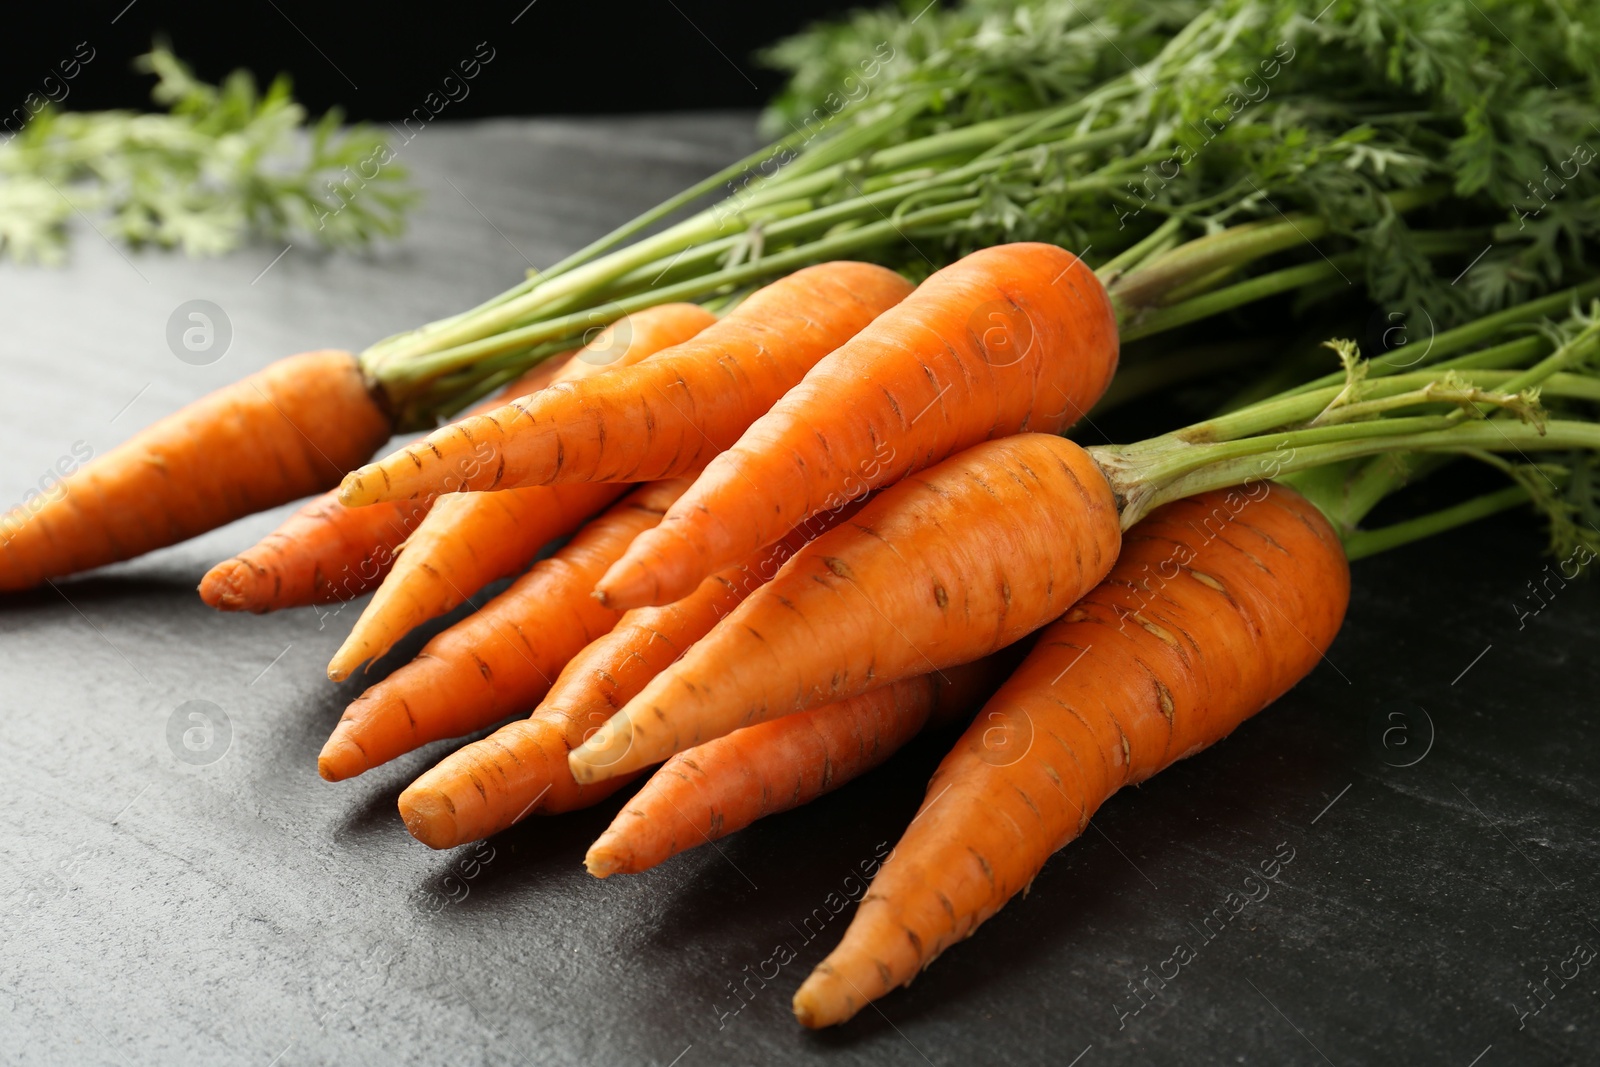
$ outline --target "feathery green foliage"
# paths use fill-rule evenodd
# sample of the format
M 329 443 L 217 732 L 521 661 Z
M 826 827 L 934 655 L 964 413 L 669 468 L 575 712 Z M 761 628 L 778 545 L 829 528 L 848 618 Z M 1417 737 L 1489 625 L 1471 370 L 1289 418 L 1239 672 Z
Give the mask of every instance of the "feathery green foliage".
M 301 143 L 294 136 L 307 123 L 305 110 L 291 98 L 288 79 L 280 75 L 263 93 L 246 71 L 233 72 L 219 88 L 202 83 L 167 49 L 159 46 L 138 60 L 139 68 L 157 76 L 152 98 L 169 109 L 167 114 L 41 111 L 0 150 L 0 250 L 21 261 L 59 262 L 66 254 L 69 222 L 81 212 L 105 236 L 139 246 L 177 247 L 196 257 L 224 253 L 252 237 L 314 240 L 330 246 L 355 246 L 402 232 L 405 208 L 414 200 L 380 133 L 361 125 L 341 132 L 339 112 L 324 114 Z

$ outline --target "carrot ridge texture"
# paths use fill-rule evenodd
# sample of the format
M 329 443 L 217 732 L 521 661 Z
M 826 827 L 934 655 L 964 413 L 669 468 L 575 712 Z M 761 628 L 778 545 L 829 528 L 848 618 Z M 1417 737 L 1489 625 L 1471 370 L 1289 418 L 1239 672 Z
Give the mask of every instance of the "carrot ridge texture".
M 800 807 L 860 776 L 888 759 L 932 721 L 968 711 L 993 688 L 995 670 L 991 659 L 905 680 L 821 708 L 750 726 L 672 756 L 632 798 L 586 853 L 585 866 L 591 874 L 603 878 L 615 873 L 640 873 L 688 849 L 716 840 L 767 816 Z
M 53 492 L 14 509 L 0 519 L 0 590 L 21 590 L 61 576 L 124 560 L 189 538 L 249 514 L 330 489 L 352 467 L 365 461 L 391 434 L 390 420 L 371 392 L 354 355 L 326 349 L 289 357 L 212 393 L 149 426 L 118 447 L 69 474 Z
M 433 500 L 431 510 L 405 544 L 390 573 L 329 663 L 328 675 L 341 681 L 362 664 L 379 658 L 416 625 L 449 612 L 489 583 L 521 571 L 550 540 L 567 534 L 627 491 L 627 483 L 578 483 L 553 486 L 537 486 L 492 493 L 446 493 Z M 716 322 L 715 316 L 697 304 L 673 303 L 642 310 L 609 325 L 561 367 L 548 383 L 549 387 L 611 373 L 684 342 Z M 400 502 L 384 502 L 370 507 L 391 507 Z
M 1103 578 L 1115 560 L 1120 540 L 1118 510 L 1109 485 L 1095 461 L 1077 445 L 1054 435 L 1026 434 L 985 442 L 881 492 L 849 520 L 799 550 L 771 582 L 750 596 L 569 757 L 576 780 L 587 783 L 637 769 L 756 722 L 842 700 L 888 683 L 978 659 L 1018 640 L 1054 619 Z
M 396 553 L 429 510 L 421 501 L 395 501 L 367 508 L 349 508 L 339 503 L 337 490 L 331 490 L 308 501 L 258 543 L 209 569 L 198 587 L 202 601 L 217 610 L 262 612 L 349 600 L 377 586 L 393 565 Z
M 198 590 L 203 602 L 217 610 L 263 612 L 352 599 L 379 585 L 394 564 L 397 551 L 428 514 L 429 506 L 424 500 L 395 501 L 368 508 L 348 508 L 339 502 L 337 488 L 311 499 L 255 545 L 216 565 L 203 577 Z M 535 367 L 512 383 L 510 395 L 518 396 L 545 386 L 559 373 L 564 359 L 556 356 Z M 498 398 L 479 405 L 475 411 L 492 409 L 500 403 Z
M 537 704 L 569 658 L 616 623 L 621 613 L 602 605 L 591 595 L 594 579 L 640 531 L 652 525 L 688 483 L 681 479 L 642 486 L 583 528 L 565 547 L 539 563 L 477 612 L 434 637 L 413 660 L 367 690 L 347 708 L 318 758 L 319 773 L 330 782 L 352 777 L 432 741 L 467 734 Z
M 808 1027 L 844 1022 L 870 1001 L 909 981 L 945 949 L 968 935 L 1033 880 L 1051 854 L 1082 833 L 1094 811 L 1113 793 L 1215 743 L 1310 672 L 1331 644 L 1348 606 L 1350 573 L 1337 536 L 1317 509 L 1288 488 L 1259 481 L 1250 487 L 1209 493 L 1163 506 L 1129 531 L 1112 575 L 1040 635 L 1034 650 L 989 702 L 931 779 L 923 806 L 868 890 L 839 946 L 812 972 L 794 997 L 794 1014 Z
M 1054 245 L 1024 242 L 982 249 L 931 275 L 917 290 L 817 364 L 724 452 L 709 463 L 703 476 L 656 529 L 644 535 L 600 583 L 599 592 L 620 607 L 666 602 L 684 594 L 709 573 L 779 535 L 810 513 L 898 480 L 983 440 L 1030 431 L 1057 433 L 1081 417 L 1105 391 L 1117 367 L 1119 344 L 1115 311 L 1099 279 L 1075 255 Z
M 573 656 L 529 718 L 508 724 L 493 734 L 451 753 L 404 791 L 398 801 L 402 817 L 412 835 L 432 848 L 448 848 L 497 833 L 530 814 L 555 814 L 593 805 L 628 781 L 628 775 L 582 786 L 572 777 L 567 754 L 756 589 L 763 585 L 801 545 L 854 512 L 854 507 L 816 517 L 737 566 L 709 577 L 693 594 L 669 605 L 627 611 L 614 628 Z
M 676 476 L 703 466 L 710 457 L 728 446 L 817 362 L 911 292 L 911 283 L 883 267 L 842 260 L 806 267 L 764 287 L 693 339 L 656 357 L 596 380 L 565 383 L 476 418 L 462 420 L 384 460 L 352 472 L 343 482 L 341 500 L 354 505 L 447 491 L 478 491 L 573 481 L 638 481 Z M 480 458 L 462 469 L 466 477 L 453 476 L 466 455 Z

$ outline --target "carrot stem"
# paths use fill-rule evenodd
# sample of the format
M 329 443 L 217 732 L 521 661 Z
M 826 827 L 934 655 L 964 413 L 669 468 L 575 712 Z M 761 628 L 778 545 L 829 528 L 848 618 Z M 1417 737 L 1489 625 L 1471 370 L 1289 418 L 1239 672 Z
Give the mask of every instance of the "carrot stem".
M 1358 531 L 1344 539 L 1347 558 L 1354 561 L 1450 530 L 1529 502 L 1531 498 L 1526 487 L 1513 485 L 1419 517 L 1375 529 Z

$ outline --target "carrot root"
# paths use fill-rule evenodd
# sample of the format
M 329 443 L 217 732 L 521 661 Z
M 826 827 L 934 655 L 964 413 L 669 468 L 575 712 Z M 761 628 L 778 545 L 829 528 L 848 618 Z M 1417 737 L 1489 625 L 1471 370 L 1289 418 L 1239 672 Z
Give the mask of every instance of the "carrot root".
M 576 780 L 587 783 L 640 768 L 752 723 L 832 703 L 897 680 L 981 658 L 1045 625 L 1101 580 L 1115 560 L 1120 537 L 1117 505 L 1096 461 L 1072 442 L 1052 435 L 1026 434 L 986 442 L 881 492 L 848 521 L 802 548 L 769 584 L 752 595 L 671 667 L 660 674 L 569 758 Z
M 477 731 L 538 702 L 568 659 L 615 624 L 621 613 L 600 605 L 591 595 L 594 580 L 640 531 L 652 525 L 687 485 L 686 479 L 643 486 L 589 524 L 556 554 L 538 563 L 481 610 L 433 638 L 415 659 L 366 691 L 348 707 L 318 758 L 319 773 L 330 782 L 346 779 L 428 743 Z
M 687 342 L 643 362 L 590 381 L 562 383 L 483 416 L 460 421 L 387 458 L 351 473 L 341 486 L 341 500 L 352 505 L 453 491 L 478 491 L 576 481 L 637 481 L 674 477 L 703 466 L 804 376 L 808 369 L 906 295 L 912 286 L 897 274 L 875 265 L 841 261 L 803 268 L 757 291 L 721 320 Z M 792 523 L 773 532 L 775 541 Z
M 326 490 L 337 483 L 343 471 L 366 460 L 390 434 L 390 422 L 352 354 L 320 350 L 289 357 L 205 397 L 137 433 L 133 438 L 66 477 L 51 495 L 35 498 L 0 517 L 0 590 L 22 590 L 55 578 L 126 559 L 185 540 L 244 516 Z
M 718 457 L 658 528 L 644 535 L 602 580 L 598 591 L 622 608 L 671 601 L 694 587 L 704 576 L 800 522 L 809 510 L 824 509 L 891 483 L 984 440 L 1028 431 L 1058 433 L 1090 409 L 1112 379 L 1119 357 L 1117 321 L 1110 299 L 1093 272 L 1072 253 L 1050 244 L 1022 242 L 982 249 L 937 272 L 816 365 Z
M 877 875 L 838 947 L 808 977 L 794 997 L 795 1016 L 807 1027 L 827 1026 L 849 1019 L 868 1002 L 909 981 L 949 946 L 966 937 L 1032 881 L 1051 854 L 1084 831 L 1093 813 L 1112 793 L 1216 742 L 1292 686 L 1315 666 L 1336 635 L 1348 601 L 1350 574 L 1336 534 L 1315 507 L 1290 490 L 1262 482 L 1251 488 L 1210 493 L 1160 508 L 1129 531 L 1120 560 L 1106 580 L 1040 635 L 1033 651 L 993 698 L 935 773 L 920 811 Z
M 595 877 L 643 872 L 683 851 L 725 836 L 767 816 L 797 808 L 869 771 L 890 757 L 930 722 L 969 710 L 995 686 L 998 656 L 977 663 L 905 680 L 832 705 L 752 726 L 675 755 L 632 797 L 585 855 L 586 869 Z

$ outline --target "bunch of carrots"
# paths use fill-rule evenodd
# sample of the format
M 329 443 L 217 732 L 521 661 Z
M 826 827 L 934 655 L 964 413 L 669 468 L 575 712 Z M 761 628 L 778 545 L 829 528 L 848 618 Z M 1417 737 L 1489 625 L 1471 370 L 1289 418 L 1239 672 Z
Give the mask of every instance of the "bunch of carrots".
M 1071 230 L 1074 195 L 1110 189 L 1153 157 L 1143 133 L 1117 124 L 1137 112 L 1156 129 L 1186 105 L 1094 64 L 1056 73 L 1080 98 L 1036 101 L 917 138 L 927 81 L 950 60 L 935 49 L 885 84 L 886 111 L 822 136 L 779 142 L 793 164 L 739 187 L 732 233 L 713 209 L 616 248 L 706 192 L 700 186 L 497 299 L 367 350 L 297 355 L 168 417 L 67 479 L 55 499 L 7 517 L 0 538 L 0 589 L 22 589 L 172 543 L 251 512 L 310 496 L 275 532 L 204 575 L 200 596 L 216 609 L 262 612 L 373 596 L 327 670 L 340 681 L 501 578 L 511 583 L 349 704 L 317 760 L 322 778 L 347 780 L 431 742 L 499 729 L 452 752 L 403 791 L 398 807 L 410 834 L 435 849 L 476 841 L 530 817 L 584 808 L 649 774 L 584 859 L 595 876 L 638 872 L 863 775 L 928 726 L 971 722 L 935 774 L 922 809 L 874 880 L 840 945 L 799 988 L 793 1009 L 805 1026 L 838 1024 L 909 979 L 1013 898 L 1114 792 L 1216 742 L 1306 676 L 1336 637 L 1350 594 L 1349 560 L 1528 502 L 1546 512 L 1558 541 L 1592 538 L 1581 487 L 1600 441 L 1600 288 L 1578 247 L 1452 314 L 1424 353 L 1363 354 L 1348 340 L 1312 349 L 1333 371 L 1315 378 L 1302 351 L 1269 339 L 1255 389 L 1221 414 L 1138 442 L 1084 447 L 1064 436 L 1112 391 L 1125 350 L 1148 372 L 1118 399 L 1243 362 L 1192 347 L 1226 313 L 1286 294 L 1335 323 L 1349 322 L 1351 295 L 1329 287 L 1347 268 L 1374 299 L 1397 278 L 1380 240 L 1404 241 L 1404 284 L 1425 293 L 1481 247 L 1484 195 L 1369 151 L 1395 132 L 1318 115 L 1315 136 L 1287 144 L 1260 185 L 1257 136 L 1241 135 L 1191 178 L 1227 209 L 1160 212 L 1113 237 L 1095 263 L 1051 240 L 968 241 L 997 186 L 1038 164 L 1031 202 Z M 1333 51 L 1321 78 L 1348 79 L 1366 117 L 1381 103 L 1414 116 L 1429 87 L 1413 78 L 1385 90 L 1359 62 L 1361 3 L 1305 12 L 1238 1 L 1195 13 L 1135 51 L 1152 86 L 1202 57 L 1228 76 L 1274 35 Z M 1448 462 L 1472 462 L 1511 484 L 1388 528 L 1360 527 L 1377 503 Z M 913 245 L 942 211 L 938 270 L 902 271 L 860 201 L 904 224 L 890 228 Z M 1116 27 L 1108 5 L 1043 6 L 1057 32 L 1085 42 Z M 1345 197 L 1371 213 L 1361 228 L 1331 212 L 1338 199 L 1311 181 L 1332 159 Z M 471 409 L 420 439 L 367 463 L 395 430 Z M 950 112 L 984 86 L 941 85 Z M 1446 135 L 1408 126 L 1418 148 Z M 1270 198 L 1307 193 L 1290 215 Z

